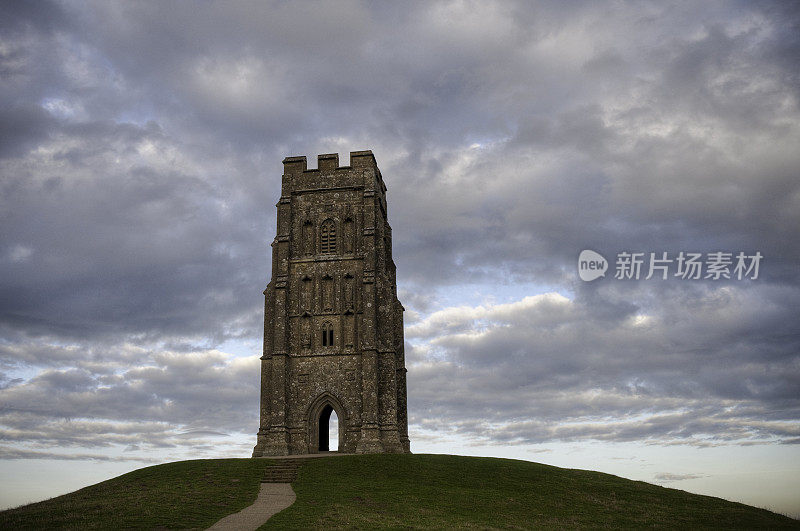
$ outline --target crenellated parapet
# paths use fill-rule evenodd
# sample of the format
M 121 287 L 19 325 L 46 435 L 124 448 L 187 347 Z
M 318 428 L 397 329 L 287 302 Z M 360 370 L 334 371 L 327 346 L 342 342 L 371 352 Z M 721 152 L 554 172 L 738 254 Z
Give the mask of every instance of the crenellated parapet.
M 283 162 L 284 166 L 284 174 L 299 174 L 305 172 L 328 172 L 337 170 L 360 169 L 372 169 L 377 170 L 377 163 L 371 150 L 358 151 L 350 152 L 350 158 L 351 164 L 347 166 L 339 166 L 338 153 L 324 154 L 317 155 L 318 164 L 316 169 L 307 169 L 307 156 L 293 156 L 284 158 Z
M 348 188 L 359 187 L 371 193 L 377 193 L 381 199 L 385 197 L 386 187 L 374 156 L 371 150 L 350 152 L 350 165 L 340 166 L 338 153 L 317 155 L 317 168 L 311 169 L 307 168 L 307 158 L 303 156 L 297 156 L 287 157 L 283 160 L 284 170 L 282 182 L 282 196 L 289 196 L 292 192 L 309 191 L 337 188 Z M 382 200 L 385 209 L 385 200 Z

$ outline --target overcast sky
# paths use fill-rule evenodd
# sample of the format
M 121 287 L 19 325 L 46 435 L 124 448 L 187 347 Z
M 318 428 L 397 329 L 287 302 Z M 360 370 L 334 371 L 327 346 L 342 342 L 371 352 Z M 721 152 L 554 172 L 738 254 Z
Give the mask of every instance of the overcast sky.
M 0 505 L 7 506 L 59 493 L 149 463 L 197 457 L 248 456 L 256 440 L 263 290 L 270 278 L 269 243 L 273 238 L 283 156 L 321 154 L 372 149 L 386 181 L 400 296 L 405 308 L 411 450 L 501 455 L 606 471 L 684 489 L 714 494 L 800 515 L 800 11 L 790 2 L 421 2 L 417 3 L 103 2 L 7 2 L 0 7 L 0 474 Z M 757 279 L 614 279 L 614 259 L 620 252 L 681 252 L 762 254 Z M 612 262 L 606 277 L 585 283 L 578 278 L 577 258 L 582 249 L 594 249 Z

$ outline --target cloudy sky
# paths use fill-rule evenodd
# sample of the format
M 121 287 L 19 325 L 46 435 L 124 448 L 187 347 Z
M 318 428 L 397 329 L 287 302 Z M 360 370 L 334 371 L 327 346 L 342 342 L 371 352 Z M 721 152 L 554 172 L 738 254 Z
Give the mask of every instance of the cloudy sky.
M 284 156 L 338 152 L 346 165 L 349 151 L 373 149 L 387 185 L 400 297 L 404 304 L 412 451 L 506 456 L 596 470 L 746 502 L 800 516 L 800 90 L 800 12 L 788 2 L 549 2 L 121 3 L 99 2 L 4 2 L 0 16 L 0 506 L 49 497 L 151 463 L 199 457 L 248 456 L 255 442 L 263 300 Z M 645 281 L 649 252 L 674 258 L 681 252 L 763 255 L 757 278 L 681 279 L 674 269 Z M 584 248 L 597 251 L 611 262 L 606 276 L 588 283 L 579 279 L 577 257 Z M 614 279 L 616 257 L 625 251 L 646 253 L 641 278 Z

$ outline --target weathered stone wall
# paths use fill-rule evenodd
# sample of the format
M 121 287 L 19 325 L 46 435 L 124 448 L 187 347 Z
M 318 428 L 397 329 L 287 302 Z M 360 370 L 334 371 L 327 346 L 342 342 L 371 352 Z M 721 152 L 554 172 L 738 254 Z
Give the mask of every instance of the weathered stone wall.
M 340 424 L 340 452 L 409 452 L 406 403 L 406 370 L 404 364 L 402 306 L 396 296 L 395 268 L 391 254 L 391 229 L 387 221 L 386 188 L 371 151 L 351 152 L 351 166 L 338 166 L 338 155 L 319 155 L 317 170 L 308 170 L 305 157 L 285 158 L 276 236 L 272 244 L 272 278 L 265 291 L 264 349 L 262 358 L 261 421 L 253 456 L 315 453 L 318 449 L 319 416 L 327 405 L 336 411 Z

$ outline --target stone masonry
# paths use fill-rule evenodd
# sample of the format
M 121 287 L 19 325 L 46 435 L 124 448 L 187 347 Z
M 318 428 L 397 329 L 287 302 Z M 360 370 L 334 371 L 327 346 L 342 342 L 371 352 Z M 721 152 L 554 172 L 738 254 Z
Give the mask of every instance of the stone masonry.
M 386 187 L 371 150 L 350 153 L 351 166 L 339 166 L 337 154 L 318 155 L 318 169 L 307 170 L 306 157 L 285 157 L 281 196 L 277 206 L 277 234 L 272 244 L 272 278 L 265 290 L 264 346 L 261 361 L 260 427 L 253 456 L 308 454 L 327 450 L 329 417 L 334 410 L 339 418 L 339 451 L 350 453 L 409 453 L 402 307 L 396 295 L 395 265 L 392 259 L 391 229 L 387 220 Z

